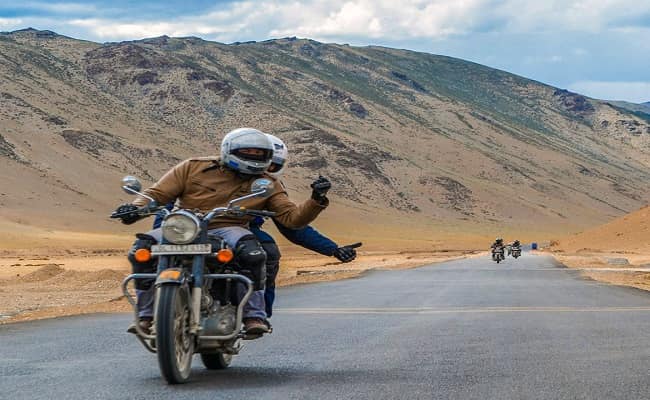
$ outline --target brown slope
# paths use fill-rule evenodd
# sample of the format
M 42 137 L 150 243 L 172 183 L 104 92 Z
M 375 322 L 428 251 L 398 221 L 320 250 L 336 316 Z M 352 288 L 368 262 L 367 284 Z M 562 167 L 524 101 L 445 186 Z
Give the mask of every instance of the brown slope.
M 151 181 L 180 159 L 193 155 L 213 154 L 222 134 L 236 126 L 254 126 L 277 134 L 289 143 L 293 157 L 286 182 L 295 194 L 306 194 L 308 180 L 320 172 L 334 178 L 337 214 L 346 216 L 333 224 L 348 227 L 380 217 L 395 223 L 450 229 L 457 226 L 483 233 L 508 225 L 512 230 L 567 231 L 602 222 L 638 207 L 648 200 L 648 124 L 642 119 L 608 105 L 495 70 L 456 59 L 383 48 L 357 48 L 290 39 L 227 46 L 198 39 L 161 38 L 101 45 L 33 31 L 0 35 L 0 81 L 2 89 L 0 159 L 3 170 L 1 205 L 5 219 L 82 230 L 116 230 L 104 216 L 123 197 L 116 189 L 120 174 L 133 173 Z
M 555 251 L 574 252 L 629 252 L 650 255 L 650 207 L 646 206 L 645 207 L 605 224 L 585 231 L 580 233 L 560 240 L 556 245 L 551 248 Z

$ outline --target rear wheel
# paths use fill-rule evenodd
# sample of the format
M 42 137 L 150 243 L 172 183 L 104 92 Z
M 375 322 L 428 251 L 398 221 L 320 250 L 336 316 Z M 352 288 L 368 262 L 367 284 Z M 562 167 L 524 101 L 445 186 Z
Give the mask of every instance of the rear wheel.
M 202 362 L 207 369 L 213 370 L 227 369 L 231 362 L 233 357 L 231 354 L 217 353 L 202 353 L 201 358 Z
M 162 375 L 169 384 L 185 383 L 190 377 L 192 357 L 194 352 L 194 339 L 189 331 L 191 318 L 189 295 L 186 287 L 175 285 L 162 285 L 159 290 L 158 307 L 156 315 L 156 342 L 159 365 Z

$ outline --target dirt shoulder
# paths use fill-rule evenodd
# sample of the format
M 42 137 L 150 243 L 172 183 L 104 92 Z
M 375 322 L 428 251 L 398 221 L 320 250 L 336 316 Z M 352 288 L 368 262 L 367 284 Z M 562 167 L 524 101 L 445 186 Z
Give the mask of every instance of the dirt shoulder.
M 586 277 L 599 281 L 619 285 L 629 286 L 650 291 L 650 253 L 641 253 L 625 251 L 615 252 L 610 252 L 583 249 L 574 253 L 569 253 L 562 251 L 546 251 L 544 252 L 554 257 L 560 262 L 568 267 L 581 270 L 581 274 Z
M 28 255 L 20 252 L 5 252 L 0 258 L 0 324 L 5 323 L 97 312 L 130 312 L 131 308 L 122 295 L 120 285 L 123 278 L 129 274 L 130 267 L 124 255 L 124 249 L 102 249 L 98 250 L 78 250 L 61 254 Z M 278 286 L 351 278 L 371 269 L 405 269 L 469 256 L 475 253 L 469 250 L 413 251 L 402 252 L 362 251 L 354 262 L 343 264 L 332 258 L 296 251 L 285 253 L 282 259 Z

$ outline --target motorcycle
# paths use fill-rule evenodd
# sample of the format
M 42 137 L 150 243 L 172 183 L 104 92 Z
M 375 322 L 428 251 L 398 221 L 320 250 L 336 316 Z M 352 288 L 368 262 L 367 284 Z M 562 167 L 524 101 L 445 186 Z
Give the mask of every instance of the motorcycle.
M 128 175 L 122 181 L 122 189 L 127 193 L 142 196 L 151 202 L 136 213 L 143 218 L 164 211 L 165 217 L 161 227 L 163 236 L 161 243 L 152 245 L 150 249 L 138 249 L 135 255 L 136 259 L 146 261 L 157 257 L 157 273 L 135 273 L 126 277 L 122 284 L 122 291 L 134 310 L 136 336 L 146 349 L 157 354 L 160 372 L 169 384 L 183 383 L 189 380 L 193 355 L 198 352 L 206 369 L 226 369 L 242 348 L 242 341 L 261 337 L 248 335 L 242 328 L 243 309 L 254 289 L 253 281 L 242 273 L 246 268 L 238 263 L 238 255 L 222 238 L 208 233 L 209 222 L 215 218 L 252 216 L 273 217 L 275 213 L 262 210 L 251 210 L 236 206 L 243 201 L 255 197 L 269 197 L 272 193 L 272 183 L 269 179 L 261 178 L 254 181 L 249 194 L 233 200 L 225 207 L 218 207 L 204 214 L 195 210 L 182 209 L 171 212 L 160 206 L 150 197 L 140 192 L 142 187 L 137 178 Z M 151 333 L 146 332 L 139 326 L 135 299 L 129 290 L 129 283 L 139 279 L 155 279 L 155 292 L 154 313 Z M 239 299 L 236 293 L 238 284 L 245 286 L 245 294 Z M 113 213 L 110 218 L 120 218 L 126 215 Z
M 505 248 L 502 247 L 498 248 L 494 248 L 492 251 L 492 259 L 498 263 L 505 260 L 504 249 Z
M 519 247 L 512 247 L 511 252 L 512 257 L 513 257 L 516 259 L 521 256 L 521 248 Z

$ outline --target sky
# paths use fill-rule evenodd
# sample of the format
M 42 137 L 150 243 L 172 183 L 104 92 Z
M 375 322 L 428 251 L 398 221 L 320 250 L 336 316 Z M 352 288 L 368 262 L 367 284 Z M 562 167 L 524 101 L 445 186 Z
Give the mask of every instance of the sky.
M 31 1 L 0 0 L 0 32 L 31 27 L 50 30 L 72 37 L 100 42 L 130 40 L 159 36 L 195 36 L 224 43 L 294 36 L 326 42 L 347 43 L 353 45 L 383 45 L 457 57 L 511 72 L 546 83 L 601 99 L 650 102 L 650 0 L 644 0 L 356 0 L 316 0 L 294 1 L 260 0 L 145 0 Z

